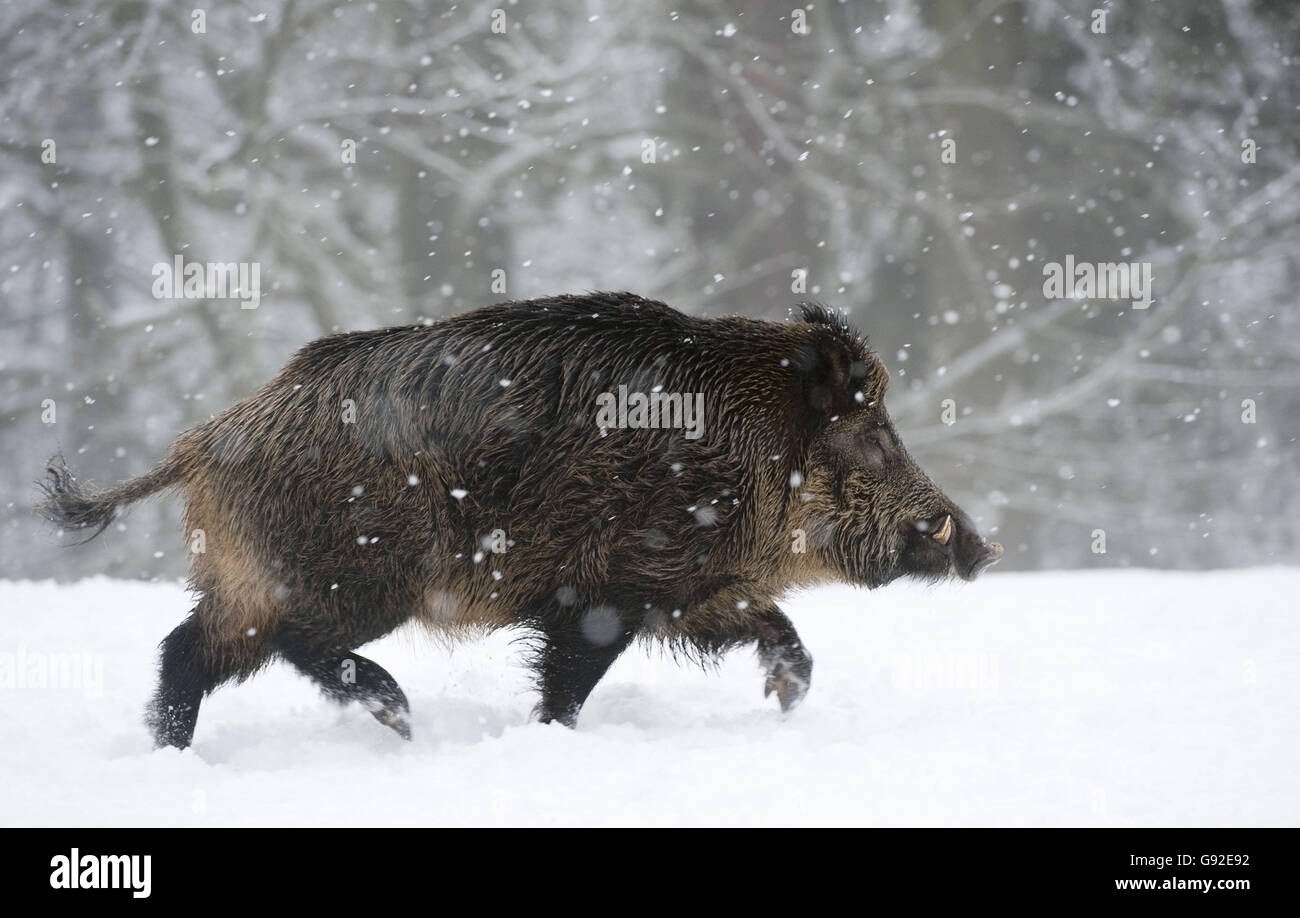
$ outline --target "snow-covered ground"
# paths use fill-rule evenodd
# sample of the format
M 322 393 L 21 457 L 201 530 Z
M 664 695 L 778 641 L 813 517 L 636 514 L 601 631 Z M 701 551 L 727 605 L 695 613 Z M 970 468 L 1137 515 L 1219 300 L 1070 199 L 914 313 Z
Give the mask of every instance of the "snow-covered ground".
M 408 745 L 360 709 L 337 709 L 282 663 L 242 686 L 226 687 L 205 703 L 192 749 L 154 751 L 139 716 L 153 686 L 155 646 L 190 606 L 181 586 L 96 579 L 73 585 L 0 581 L 0 825 L 559 825 L 582 824 L 711 825 L 1295 825 L 1300 822 L 1300 618 L 1300 568 L 1177 574 L 1144 571 L 990 575 L 974 585 L 894 586 L 873 593 L 833 587 L 800 595 L 785 605 L 816 660 L 813 687 L 802 708 L 783 718 L 765 698 L 754 655 L 740 651 L 710 674 L 634 648 L 597 687 L 575 731 L 528 722 L 534 696 L 507 633 L 447 650 L 416 631 L 401 631 L 364 651 L 396 676 L 411 701 L 414 738 Z M 53 665 L 55 687 L 40 687 L 42 667 Z

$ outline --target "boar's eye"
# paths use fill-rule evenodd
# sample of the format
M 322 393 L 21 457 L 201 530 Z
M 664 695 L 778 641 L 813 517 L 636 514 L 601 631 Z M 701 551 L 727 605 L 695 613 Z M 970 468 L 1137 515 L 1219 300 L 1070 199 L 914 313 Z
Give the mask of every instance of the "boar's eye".
M 863 431 L 862 438 L 863 456 L 867 464 L 872 467 L 878 467 L 883 466 L 893 449 L 892 439 L 886 425 L 880 424 Z

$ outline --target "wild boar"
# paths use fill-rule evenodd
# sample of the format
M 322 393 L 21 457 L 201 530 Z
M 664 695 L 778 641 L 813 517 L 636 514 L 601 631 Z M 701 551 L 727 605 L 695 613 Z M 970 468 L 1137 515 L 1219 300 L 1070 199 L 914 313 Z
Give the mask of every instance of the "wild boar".
M 572 726 L 589 694 L 614 660 L 637 638 L 664 642 L 689 658 L 710 659 L 739 646 L 756 646 L 769 693 L 788 711 L 808 692 L 813 660 L 777 601 L 789 588 L 838 581 L 876 588 L 901 576 L 973 578 L 1003 553 L 910 459 L 884 406 L 888 372 L 844 318 L 819 305 L 805 305 L 791 322 L 696 317 L 626 292 L 502 303 L 435 323 L 332 335 L 309 343 L 261 391 L 180 435 L 150 473 L 103 491 L 79 483 L 58 455 L 51 461 L 39 510 L 64 529 L 100 533 L 123 505 L 166 488 L 183 491 L 186 534 L 201 532 L 204 551 L 192 553 L 191 583 L 198 605 L 161 644 L 160 680 L 146 717 L 158 745 L 188 746 L 203 696 L 225 683 L 246 679 L 275 658 L 286 660 L 339 702 L 358 701 L 405 738 L 410 736 L 408 701 L 390 673 L 353 650 L 412 620 L 449 637 L 502 628 L 527 629 L 540 696 L 537 717 Z

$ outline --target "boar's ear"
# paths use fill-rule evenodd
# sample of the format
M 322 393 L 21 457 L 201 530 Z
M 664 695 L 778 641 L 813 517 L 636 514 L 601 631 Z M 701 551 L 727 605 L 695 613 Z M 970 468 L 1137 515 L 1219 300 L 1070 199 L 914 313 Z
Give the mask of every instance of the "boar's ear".
M 856 407 L 855 392 L 860 387 L 867 368 L 860 355 L 862 347 L 860 340 L 844 319 L 823 306 L 815 304 L 803 304 L 803 320 L 813 327 L 802 359 L 804 410 L 810 412 L 815 428 L 824 425 L 832 417 L 843 414 Z

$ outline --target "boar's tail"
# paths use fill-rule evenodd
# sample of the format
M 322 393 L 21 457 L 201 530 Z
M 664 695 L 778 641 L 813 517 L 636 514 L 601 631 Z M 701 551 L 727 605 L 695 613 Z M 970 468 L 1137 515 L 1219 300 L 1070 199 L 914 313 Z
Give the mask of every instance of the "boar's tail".
M 145 475 L 126 481 L 112 488 L 102 490 L 80 484 L 68 467 L 60 452 L 52 457 L 47 467 L 47 479 L 37 483 L 46 496 L 36 506 L 37 513 L 66 530 L 89 531 L 88 536 L 71 544 L 81 544 L 95 538 L 113 521 L 119 507 L 133 502 L 180 481 L 182 477 L 181 465 L 170 457 Z

